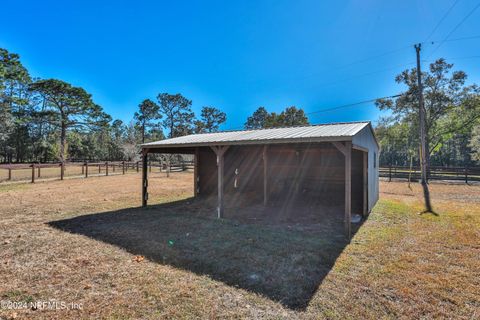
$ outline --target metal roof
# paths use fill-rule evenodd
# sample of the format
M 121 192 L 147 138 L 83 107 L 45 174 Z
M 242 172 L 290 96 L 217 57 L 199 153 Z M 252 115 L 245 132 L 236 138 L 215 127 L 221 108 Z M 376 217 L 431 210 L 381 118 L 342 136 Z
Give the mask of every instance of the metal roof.
M 307 142 L 342 141 L 348 141 L 360 131 L 367 126 L 371 127 L 370 122 L 349 122 L 345 123 L 335 123 L 293 127 L 263 129 L 235 131 L 195 134 L 168 139 L 147 143 L 142 145 L 143 148 L 160 147 L 178 147 L 197 146 L 228 145 L 233 144 L 237 145 L 252 144 Z

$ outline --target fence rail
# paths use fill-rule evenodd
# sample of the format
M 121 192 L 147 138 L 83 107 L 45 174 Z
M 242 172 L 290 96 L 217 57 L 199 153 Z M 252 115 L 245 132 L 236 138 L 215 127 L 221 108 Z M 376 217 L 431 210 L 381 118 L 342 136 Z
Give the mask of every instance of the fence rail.
M 62 180 L 66 177 L 82 177 L 87 178 L 90 176 L 98 176 L 102 175 L 106 176 L 113 175 L 131 173 L 136 173 L 141 171 L 141 162 L 113 161 L 105 161 L 101 162 L 67 162 L 62 165 L 62 163 L 41 163 L 5 164 L 0 164 L 0 182 L 5 181 L 29 181 L 34 184 L 37 179 L 46 178 L 58 178 Z M 170 164 L 152 161 L 148 163 L 148 171 L 167 172 L 165 173 L 184 171 L 193 169 L 193 162 L 170 163 Z
M 476 181 L 480 181 L 480 167 L 447 167 L 431 166 L 428 175 L 428 180 L 464 181 L 466 183 Z M 417 181 L 421 179 L 421 174 L 420 167 L 416 166 L 411 168 L 406 166 L 391 166 L 387 167 L 379 167 L 379 177 L 386 178 L 390 181 L 393 179 L 400 179 L 404 180 Z

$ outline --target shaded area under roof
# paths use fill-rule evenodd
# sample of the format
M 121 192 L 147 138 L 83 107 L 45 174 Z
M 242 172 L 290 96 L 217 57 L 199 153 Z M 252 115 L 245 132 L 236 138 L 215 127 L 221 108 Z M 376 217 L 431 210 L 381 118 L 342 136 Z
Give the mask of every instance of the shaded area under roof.
M 162 147 L 179 147 L 200 146 L 223 145 L 236 145 L 276 143 L 309 142 L 340 141 L 349 141 L 354 136 L 367 126 L 371 126 L 370 122 L 366 121 L 358 122 L 335 123 L 293 127 L 263 129 L 235 131 L 195 134 L 168 139 L 147 143 L 142 145 L 143 149 Z

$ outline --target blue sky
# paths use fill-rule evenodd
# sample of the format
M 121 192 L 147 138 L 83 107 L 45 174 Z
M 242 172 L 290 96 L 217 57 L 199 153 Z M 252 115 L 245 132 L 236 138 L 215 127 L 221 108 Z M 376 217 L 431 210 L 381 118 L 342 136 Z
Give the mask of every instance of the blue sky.
M 19 1 L 2 2 L 0 25 L 0 46 L 19 54 L 33 76 L 44 78 L 58 78 L 84 88 L 93 94 L 94 100 L 114 117 L 128 122 L 142 99 L 155 97 L 160 92 L 181 93 L 193 101 L 193 109 L 198 114 L 202 106 L 212 105 L 226 111 L 228 120 L 223 129 L 239 128 L 257 107 L 264 106 L 270 111 L 279 111 L 293 104 L 310 112 L 398 93 L 403 89 L 394 83 L 394 75 L 407 67 L 412 67 L 415 60 L 413 43 L 425 41 L 456 0 L 395 1 L 375 0 L 336 1 L 36 1 Z M 445 38 L 467 15 L 478 4 L 477 0 L 459 0 L 428 40 L 438 43 L 423 45 L 423 59 L 446 58 L 468 74 L 471 82 L 480 83 L 480 38 L 445 42 L 435 51 L 439 41 Z M 310 116 L 311 123 L 339 121 L 377 120 L 380 114 L 371 103 Z M 449 40 L 480 35 L 480 8 L 453 31 Z

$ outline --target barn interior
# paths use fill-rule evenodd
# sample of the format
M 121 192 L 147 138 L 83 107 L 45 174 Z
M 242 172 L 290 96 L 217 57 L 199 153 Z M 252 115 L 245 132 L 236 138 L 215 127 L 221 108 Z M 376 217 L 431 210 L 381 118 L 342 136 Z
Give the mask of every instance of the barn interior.
M 222 217 L 248 222 L 271 224 L 302 224 L 321 227 L 327 224 L 336 224 L 340 226 L 344 223 L 346 171 L 345 167 L 346 157 L 335 145 L 329 142 L 312 143 L 279 144 L 261 145 L 230 145 L 223 155 L 223 208 Z M 149 150 L 149 152 L 178 152 L 195 154 L 195 196 L 206 205 L 215 208 L 218 202 L 219 175 L 216 150 L 208 146 L 194 148 Z M 367 184 L 366 163 L 367 159 L 363 150 L 351 149 L 351 214 L 365 215 Z M 214 209 L 211 215 L 215 215 Z

